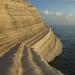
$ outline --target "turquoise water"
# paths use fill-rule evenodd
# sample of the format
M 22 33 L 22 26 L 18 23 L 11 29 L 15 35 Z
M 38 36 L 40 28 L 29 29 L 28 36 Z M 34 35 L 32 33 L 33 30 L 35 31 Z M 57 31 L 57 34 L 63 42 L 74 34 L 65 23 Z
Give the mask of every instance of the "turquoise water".
M 62 54 L 54 59 L 55 60 L 51 63 L 50 64 L 60 70 L 62 71 L 60 72 L 62 72 L 66 75 L 75 75 L 75 25 L 52 25 L 52 28 L 56 35 L 62 40 L 63 44 L 64 45 Z

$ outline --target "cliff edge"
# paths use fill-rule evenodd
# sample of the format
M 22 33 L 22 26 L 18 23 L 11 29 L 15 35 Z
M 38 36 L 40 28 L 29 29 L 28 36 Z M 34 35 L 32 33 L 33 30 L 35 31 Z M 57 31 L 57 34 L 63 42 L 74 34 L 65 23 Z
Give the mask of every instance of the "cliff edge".
M 52 61 L 55 57 L 61 53 L 62 49 L 62 44 L 60 40 L 53 32 L 43 21 L 36 8 L 32 6 L 33 5 L 27 3 L 26 1 L 22 0 L 0 0 L 0 75 L 63 75 L 62 73 L 55 68 L 54 68 L 49 65 L 48 66 L 48 62 Z

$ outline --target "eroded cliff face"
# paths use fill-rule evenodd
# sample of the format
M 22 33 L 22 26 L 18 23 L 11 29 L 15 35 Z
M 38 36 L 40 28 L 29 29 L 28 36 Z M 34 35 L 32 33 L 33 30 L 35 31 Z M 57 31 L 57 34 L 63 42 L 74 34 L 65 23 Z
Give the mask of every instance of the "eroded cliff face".
M 34 7 L 30 4 L 29 4 L 23 0 L 0 0 L 0 75 L 61 75 L 63 74 L 56 69 L 52 67 L 47 64 L 48 61 L 52 61 L 55 57 L 61 53 L 62 49 L 62 44 L 61 42 L 53 32 L 42 20 L 38 12 L 35 7 Z

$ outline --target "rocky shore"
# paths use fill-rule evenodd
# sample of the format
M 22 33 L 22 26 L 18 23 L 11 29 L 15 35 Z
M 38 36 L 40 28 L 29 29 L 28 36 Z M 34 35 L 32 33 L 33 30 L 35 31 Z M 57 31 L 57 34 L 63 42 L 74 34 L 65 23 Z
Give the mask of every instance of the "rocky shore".
M 53 61 L 54 58 L 62 52 L 62 44 L 60 40 L 53 32 L 43 21 L 36 8 L 32 6 L 33 5 L 27 3 L 26 1 L 22 0 L 0 0 L 0 75 L 63 75 L 60 71 L 55 68 L 54 68 L 49 65 L 48 66 L 48 62 Z

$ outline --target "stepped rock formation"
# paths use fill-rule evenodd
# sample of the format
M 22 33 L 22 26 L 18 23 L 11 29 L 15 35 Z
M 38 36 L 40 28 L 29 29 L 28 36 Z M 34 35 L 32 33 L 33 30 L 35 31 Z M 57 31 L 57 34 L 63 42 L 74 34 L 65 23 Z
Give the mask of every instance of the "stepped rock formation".
M 62 44 L 61 42 L 48 26 L 42 21 L 40 16 L 38 12 L 35 7 L 32 7 L 32 5 L 27 3 L 28 2 L 24 2 L 24 0 L 0 0 L 0 75 L 63 75 L 62 73 L 55 68 L 51 67 L 47 62 L 52 61 L 55 57 L 61 53 Z

